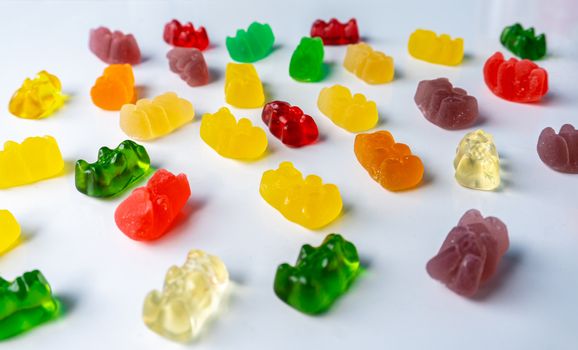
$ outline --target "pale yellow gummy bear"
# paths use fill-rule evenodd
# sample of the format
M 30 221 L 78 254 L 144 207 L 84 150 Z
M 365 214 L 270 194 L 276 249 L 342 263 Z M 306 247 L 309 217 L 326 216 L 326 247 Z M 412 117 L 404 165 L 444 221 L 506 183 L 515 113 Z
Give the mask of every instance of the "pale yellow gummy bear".
M 354 74 L 359 78 L 369 84 L 382 84 L 392 81 L 394 76 L 394 61 L 392 57 L 386 55 L 382 52 L 373 50 L 370 45 L 363 43 L 348 45 L 343 65 L 348 71 Z
M 453 66 L 461 63 L 464 55 L 464 44 L 462 38 L 457 38 L 452 40 L 450 36 L 446 34 L 441 34 L 439 37 L 434 31 L 419 29 L 411 34 L 408 44 L 408 50 L 410 55 L 418 59 L 437 64 Z
M 262 107 L 265 101 L 263 86 L 257 72 L 252 64 L 248 64 L 228 63 L 225 76 L 225 98 L 226 102 L 235 107 L 242 108 L 255 108 Z
M 456 156 L 454 160 L 455 177 L 459 184 L 465 187 L 482 190 L 493 190 L 499 187 L 500 183 L 500 174 L 499 157 L 491 135 L 481 130 L 476 130 L 465 135 L 461 141 L 456 151 Z
M 374 127 L 378 121 L 378 113 L 376 104 L 372 101 L 367 101 L 364 95 L 360 94 L 352 95 L 349 89 L 340 85 L 334 85 L 334 86 L 322 89 L 319 95 L 317 103 L 319 110 L 333 121 L 337 125 L 351 132 L 359 132 L 368 130 Z
M 9 103 L 9 111 L 14 115 L 22 118 L 31 119 L 37 119 L 45 117 L 51 114 L 63 105 L 66 97 L 62 92 L 62 88 L 60 80 L 56 76 L 44 71 L 40 71 L 34 79 L 27 78 L 19 89 L 13 95 Z
M 12 248 L 18 241 L 21 234 L 21 230 L 20 226 L 15 218 L 10 211 L 6 210 L 0 210 L 0 256 Z

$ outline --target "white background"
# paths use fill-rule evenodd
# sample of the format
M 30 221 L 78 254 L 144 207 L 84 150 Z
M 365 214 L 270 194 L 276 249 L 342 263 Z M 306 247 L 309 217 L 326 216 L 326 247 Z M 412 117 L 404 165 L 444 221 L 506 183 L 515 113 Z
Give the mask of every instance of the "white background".
M 227 308 L 194 346 L 198 349 L 321 349 L 357 347 L 367 349 L 576 349 L 578 345 L 578 175 L 565 175 L 550 170 L 537 158 L 536 143 L 541 129 L 578 121 L 576 82 L 578 78 L 578 2 L 570 0 L 532 1 L 280 1 L 190 1 L 114 2 L 33 1 L 0 3 L 0 139 L 21 141 L 28 136 L 49 134 L 57 138 L 67 165 L 65 176 L 0 192 L 0 207 L 11 210 L 23 226 L 25 241 L 0 259 L 0 276 L 11 279 L 30 269 L 41 269 L 68 310 L 62 318 L 0 345 L 7 349 L 177 349 L 183 347 L 151 333 L 141 321 L 141 305 L 148 290 L 161 288 L 167 267 L 183 262 L 189 248 L 200 248 L 223 258 L 235 283 Z M 194 122 L 159 140 L 145 144 L 155 166 L 187 174 L 193 191 L 186 218 L 162 240 L 149 244 L 131 241 L 115 227 L 113 210 L 128 193 L 115 200 L 98 200 L 83 195 L 74 188 L 73 163 L 80 158 L 93 162 L 100 146 L 114 147 L 126 138 L 118 126 L 118 113 L 101 111 L 90 102 L 89 89 L 106 66 L 88 51 L 88 29 L 103 25 L 135 34 L 145 59 L 134 71 L 143 98 L 173 90 L 193 103 L 198 114 Z M 314 117 L 323 136 L 321 143 L 300 149 L 288 149 L 268 133 L 271 155 L 255 163 L 242 163 L 220 157 L 199 138 L 200 116 L 224 106 L 224 68 L 229 59 L 223 41 L 238 28 L 246 28 L 254 19 L 270 23 L 276 36 L 276 49 L 269 57 L 255 64 L 270 99 L 282 99 L 297 105 Z M 315 108 L 319 89 L 339 82 L 377 102 L 380 115 L 379 129 L 389 130 L 399 142 L 407 143 L 425 164 L 424 184 L 414 190 L 395 194 L 379 187 L 356 161 L 353 151 L 353 135 L 335 126 Z M 457 144 L 467 131 L 445 131 L 427 122 L 414 105 L 413 96 L 418 81 L 444 76 L 478 98 L 482 128 L 493 134 L 501 157 L 503 188 L 492 193 L 465 189 L 454 181 L 452 162 Z M 277 264 L 293 262 L 302 243 L 319 244 L 329 232 L 339 232 L 355 243 L 368 270 L 328 314 L 317 318 L 303 315 L 278 300 L 271 289 Z M 425 262 L 435 254 L 449 230 L 470 207 L 500 218 L 508 225 L 512 244 L 496 275 L 473 301 L 460 297 L 426 275 Z M 289 79 L 288 65 L 292 51 L 316 18 L 357 18 L 363 39 L 395 58 L 396 78 L 391 84 L 368 86 L 341 68 L 345 47 L 327 47 L 325 53 L 332 74 L 320 84 L 302 84 Z M 540 105 L 515 104 L 494 97 L 482 81 L 482 67 L 486 58 L 501 48 L 498 37 L 502 28 L 517 21 L 547 32 L 550 56 L 539 63 L 549 71 L 551 91 Z M 290 160 L 305 174 L 313 173 L 339 186 L 346 207 L 345 216 L 317 233 L 287 221 L 260 198 L 258 190 L 261 173 L 285 160 Z M 206 26 L 212 45 L 205 56 L 215 78 L 207 87 L 191 88 L 169 71 L 165 54 L 169 47 L 162 40 L 163 25 L 174 17 Z M 25 79 L 43 68 L 59 77 L 70 99 L 64 108 L 45 120 L 24 120 L 10 116 L 7 107 L 11 95 Z M 420 27 L 464 37 L 467 56 L 462 65 L 451 68 L 415 61 L 405 52 L 409 33 Z M 233 110 L 236 117 L 248 117 L 262 127 L 259 110 Z

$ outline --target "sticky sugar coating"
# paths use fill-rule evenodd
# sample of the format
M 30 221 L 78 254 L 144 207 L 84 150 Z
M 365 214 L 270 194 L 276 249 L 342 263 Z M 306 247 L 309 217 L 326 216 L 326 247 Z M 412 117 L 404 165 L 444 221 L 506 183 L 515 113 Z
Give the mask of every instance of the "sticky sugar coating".
M 493 190 L 499 187 L 500 183 L 500 171 L 499 158 L 492 135 L 487 133 L 482 130 L 476 130 L 465 135 L 458 146 L 456 151 L 456 155 L 454 159 L 455 177 L 458 183 L 465 187 L 481 190 Z

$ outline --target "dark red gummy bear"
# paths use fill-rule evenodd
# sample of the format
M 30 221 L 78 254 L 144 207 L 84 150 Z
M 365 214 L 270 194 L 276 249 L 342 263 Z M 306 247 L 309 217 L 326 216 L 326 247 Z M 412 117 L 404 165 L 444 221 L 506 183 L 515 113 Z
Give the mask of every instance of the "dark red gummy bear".
M 311 116 L 304 114 L 302 110 L 296 106 L 292 106 L 288 103 L 283 101 L 272 101 L 264 106 L 262 113 L 262 119 L 274 136 L 281 140 L 281 142 L 289 146 L 295 147 L 299 147 L 311 144 L 315 142 L 319 135 L 317 125 Z
M 115 214 L 115 221 L 120 230 L 130 238 L 135 240 L 144 241 L 156 240 L 165 234 L 186 203 L 191 194 L 189 184 L 185 174 L 180 174 L 176 176 L 165 169 L 159 169 L 150 179 L 146 186 L 135 189 L 117 208 Z
M 486 61 L 483 69 L 484 79 L 490 90 L 496 95 L 507 100 L 518 102 L 538 102 L 548 92 L 548 75 L 546 70 L 540 67 L 533 62 L 527 59 L 519 60 L 515 58 L 510 58 L 507 62 L 501 52 L 497 52 Z
M 196 30 L 193 25 L 190 21 L 183 26 L 178 20 L 174 19 L 165 25 L 163 36 L 164 40 L 169 44 L 178 47 L 196 48 L 202 51 L 206 49 L 209 45 L 209 39 L 205 28 L 201 26 Z
M 353 44 L 359 42 L 359 35 L 357 23 L 355 18 L 350 19 L 347 23 L 343 24 L 333 17 L 328 23 L 322 20 L 316 20 L 312 26 L 310 33 L 311 37 L 320 37 L 325 45 L 340 45 Z
M 132 34 L 125 34 L 120 31 L 112 31 L 105 27 L 98 27 L 98 28 L 90 30 L 89 45 L 90 50 L 99 58 L 103 61 L 109 64 L 129 64 L 134 65 L 139 63 L 141 59 L 140 49 L 135 38 Z
M 564 124 L 561 128 L 558 134 L 550 127 L 544 129 L 540 134 L 538 142 L 537 149 L 540 159 L 551 168 L 560 172 L 578 174 L 578 131 L 570 124 Z

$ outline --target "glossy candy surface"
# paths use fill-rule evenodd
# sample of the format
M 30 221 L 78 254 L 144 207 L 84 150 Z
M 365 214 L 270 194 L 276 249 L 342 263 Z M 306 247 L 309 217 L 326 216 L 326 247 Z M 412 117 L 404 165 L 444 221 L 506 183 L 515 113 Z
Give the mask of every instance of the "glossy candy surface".
M 209 71 L 203 55 L 198 49 L 192 48 L 178 48 L 178 47 L 170 50 L 166 55 L 169 62 L 169 67 L 171 71 L 179 75 L 181 79 L 185 81 L 189 86 L 193 87 L 205 85 L 209 83 Z
M 428 30 L 418 29 L 411 34 L 408 44 L 408 50 L 411 56 L 417 59 L 436 64 L 454 66 L 461 63 L 464 55 L 464 46 L 462 38 L 451 39 L 450 35 L 444 34 L 438 36 L 435 32 Z
M 536 35 L 533 27 L 524 30 L 521 24 L 517 23 L 504 28 L 500 37 L 500 41 L 504 47 L 517 56 L 523 59 L 538 60 L 542 58 L 546 55 L 546 38 L 545 34 Z
M 262 59 L 268 55 L 273 49 L 275 38 L 271 28 L 268 24 L 262 24 L 254 21 L 246 30 L 241 29 L 237 30 L 235 37 L 226 37 L 226 47 L 232 59 L 238 62 L 248 63 L 252 63 Z
M 537 150 L 540 158 L 546 165 L 555 170 L 560 172 L 567 173 L 578 174 L 578 131 L 570 124 L 564 124 L 561 128 L 558 134 L 550 127 L 544 129 L 540 134 L 537 146 Z
M 119 111 L 124 104 L 135 103 L 137 96 L 134 77 L 131 64 L 113 64 L 104 69 L 103 75 L 98 78 L 95 83 L 90 92 L 93 103 L 97 106 L 105 110 L 114 111 Z
M 226 68 L 225 81 L 225 98 L 226 102 L 235 107 L 240 108 L 257 108 L 262 107 L 265 101 L 265 97 L 262 83 L 253 65 L 249 64 L 243 64 L 229 63 Z
M 318 128 L 312 117 L 306 114 L 297 106 L 292 106 L 288 103 L 283 101 L 272 101 L 265 105 L 262 112 L 262 119 L 269 129 L 271 133 L 285 144 L 292 147 L 302 147 L 313 143 L 317 140 L 319 135 Z
M 356 43 L 358 42 L 360 38 L 357 23 L 355 18 L 351 18 L 348 22 L 342 23 L 333 17 L 327 22 L 319 19 L 314 22 L 309 33 L 311 37 L 320 37 L 323 41 L 324 45 L 344 45 Z
M 141 59 L 140 49 L 135 38 L 132 34 L 125 34 L 120 31 L 112 31 L 105 27 L 99 27 L 90 31 L 89 46 L 90 50 L 100 59 L 106 63 L 111 64 L 125 64 L 123 63 L 134 65 L 140 63 Z
M 499 157 L 492 136 L 482 130 L 476 130 L 465 135 L 458 146 L 454 160 L 455 176 L 458 183 L 465 187 L 481 190 L 493 190 L 499 187 L 501 181 L 500 176 L 500 172 Z
M 165 25 L 163 34 L 163 38 L 165 42 L 176 47 L 195 48 L 202 51 L 206 49 L 209 45 L 209 39 L 206 30 L 202 26 L 196 29 L 190 21 L 185 24 L 181 24 L 178 20 L 174 19 Z
M 9 109 L 10 113 L 18 117 L 28 119 L 39 119 L 50 115 L 60 108 L 64 103 L 66 97 L 62 92 L 62 88 L 60 80 L 56 76 L 44 71 L 40 71 L 34 79 L 26 78 L 22 85 L 12 96 L 9 103 Z
M 10 211 L 6 210 L 0 209 L 0 256 L 5 253 L 17 244 L 20 238 L 21 233 L 21 229 L 19 223 Z
M 340 85 L 334 85 L 334 86 L 322 89 L 317 100 L 317 104 L 320 111 L 331 119 L 335 124 L 348 131 L 353 132 L 365 131 L 374 127 L 378 121 L 378 113 L 376 104 L 372 101 L 368 101 L 363 94 L 356 94 L 352 95 L 349 89 Z
M 316 82 L 322 80 L 325 74 L 325 68 L 323 63 L 324 53 L 323 42 L 318 38 L 313 38 L 303 37 L 293 53 L 291 59 L 289 69 L 289 75 L 295 80 L 303 82 Z
M 348 45 L 343 65 L 348 71 L 354 74 L 359 78 L 369 84 L 382 84 L 392 81 L 394 77 L 394 61 L 392 57 L 386 55 L 382 52 L 373 50 L 370 45 L 363 43 Z

